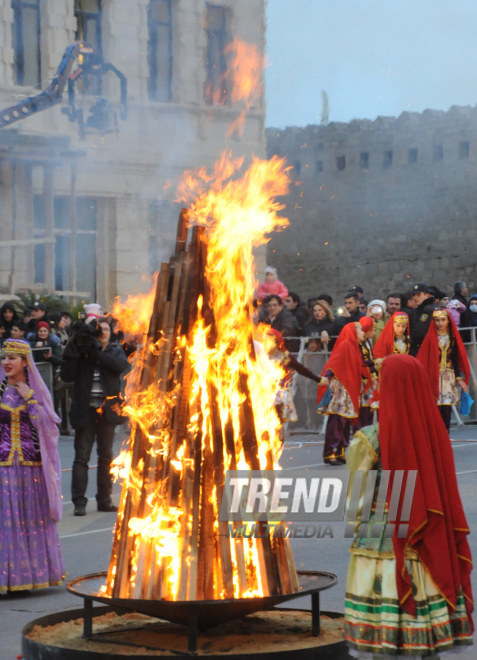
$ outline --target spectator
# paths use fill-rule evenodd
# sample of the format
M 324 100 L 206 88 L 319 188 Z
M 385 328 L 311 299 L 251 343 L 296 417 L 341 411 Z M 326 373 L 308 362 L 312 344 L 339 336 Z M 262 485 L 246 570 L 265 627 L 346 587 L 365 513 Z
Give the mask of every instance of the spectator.
M 412 311 L 416 308 L 417 305 L 414 301 L 414 292 L 411 290 L 402 295 L 402 304 L 401 311 L 405 312 L 409 317 L 412 315 Z
M 302 331 L 308 319 L 308 315 L 306 313 L 306 307 L 305 310 L 301 304 L 301 302 L 299 295 L 293 292 L 289 292 L 284 302 L 284 306 L 294 317 Z
M 466 297 L 468 293 L 468 290 L 465 282 L 460 281 L 455 283 L 454 288 L 454 294 L 452 300 L 456 300 L 460 302 L 465 305 L 466 309 L 460 317 L 460 327 L 465 328 L 470 327 L 471 325 L 470 317 L 468 307 L 468 303 Z M 470 332 L 461 332 L 461 336 L 464 342 L 470 341 Z
M 400 293 L 394 292 L 389 294 L 386 301 L 387 311 L 390 316 L 394 313 L 401 310 L 401 301 L 402 297 Z
M 351 322 L 358 322 L 364 315 L 359 309 L 359 297 L 358 292 L 349 292 L 345 294 L 345 307 L 342 315 L 338 316 L 335 320 L 335 329 L 338 335 L 340 333 L 344 326 Z
M 60 317 L 63 321 L 63 326 L 64 328 L 68 333 L 71 328 L 71 323 L 72 321 L 70 312 L 66 311 L 62 311 L 61 313 L 60 311 Z
M 40 301 L 36 301 L 31 310 L 31 317 L 26 323 L 26 328 L 25 335 L 27 340 L 29 341 L 33 340 L 36 334 L 36 326 L 38 322 L 42 320 L 46 320 L 46 307 L 44 303 Z
M 383 300 L 376 299 L 368 303 L 367 311 L 367 315 L 371 317 L 375 320 L 375 333 L 373 337 L 373 345 L 375 344 L 385 326 L 388 319 L 389 318 L 386 314 L 386 304 Z
M 5 333 L 5 329 L 2 323 L 0 321 L 0 349 L 5 339 L 4 337 Z
M 349 291 L 352 292 L 357 293 L 359 297 L 359 301 L 360 300 L 364 298 L 364 292 L 362 287 L 360 286 L 354 285 L 350 287 Z
M 363 298 L 359 302 L 359 310 L 364 314 L 366 314 L 367 313 L 368 301 Z
M 321 344 L 312 345 L 312 350 L 323 350 L 323 345 L 329 345 L 331 338 L 335 333 L 334 317 L 331 308 L 325 300 L 319 300 L 313 305 L 312 310 L 313 318 L 304 326 L 304 335 L 310 337 L 319 338 Z M 308 350 L 310 350 L 310 341 L 308 344 Z
M 12 325 L 10 338 L 16 340 L 23 339 L 24 334 L 25 330 L 25 323 L 21 321 L 17 321 Z
M 36 334 L 30 344 L 33 349 L 45 348 L 45 351 L 33 350 L 34 362 L 41 362 L 45 361 L 51 363 L 53 367 L 59 366 L 62 364 L 61 355 L 61 351 L 59 347 L 52 339 L 50 333 L 50 327 L 47 321 L 41 321 L 37 323 L 36 330 Z
M 273 295 L 279 295 L 283 302 L 288 295 L 288 290 L 286 287 L 278 278 L 277 270 L 275 268 L 268 266 L 265 270 L 265 281 L 259 286 L 257 294 L 258 299 L 263 300 L 268 296 Z
M 110 344 L 111 329 L 106 319 L 102 318 L 98 322 L 102 334 L 97 338 L 85 330 L 84 324 L 75 332 L 65 348 L 61 376 L 64 382 L 74 382 L 72 401 L 70 411 L 70 420 L 75 432 L 74 448 L 75 452 L 72 481 L 72 499 L 75 506 L 74 516 L 85 516 L 87 500 L 85 494 L 88 481 L 88 465 L 93 445 L 97 441 L 98 462 L 96 499 L 98 511 L 114 512 L 119 509 L 111 502 L 112 483 L 110 469 L 115 426 L 123 421 L 118 411 L 121 390 L 120 375 L 128 365 L 126 356 L 120 344 Z
M 467 301 L 466 297 L 468 290 L 465 283 L 461 281 L 455 283 L 454 288 L 454 292 L 453 299 L 459 300 L 461 302 L 467 307 Z
M 62 353 L 65 347 L 69 340 L 70 336 L 67 330 L 68 327 L 70 327 L 71 319 L 70 317 L 65 315 L 65 313 L 62 313 L 56 316 L 56 320 L 54 326 L 54 331 L 56 335 L 60 340 L 60 348 Z M 69 321 L 69 323 L 66 322 Z
M 28 308 L 24 311 L 23 316 L 23 320 L 26 326 L 32 317 L 32 314 L 33 308 Z
M 477 325 L 477 295 L 475 294 L 469 298 L 469 319 L 472 327 L 476 327 Z
M 441 291 L 440 293 L 438 305 L 442 308 L 446 308 L 450 300 L 449 296 L 444 292 Z
M 288 310 L 283 307 L 283 302 L 279 295 L 269 295 L 264 299 L 263 303 L 267 310 L 267 318 L 265 323 L 271 325 L 271 327 L 281 333 L 284 338 L 301 336 L 301 329 L 300 329 L 296 320 Z
M 11 336 L 11 329 L 14 323 L 19 320 L 19 318 L 14 306 L 13 302 L 7 300 L 0 309 L 0 321 L 3 325 L 4 329 L 3 340 L 9 339 Z
M 328 303 L 329 307 L 332 308 L 333 306 L 333 301 L 332 297 L 328 294 L 325 293 L 318 296 L 315 300 L 323 300 Z

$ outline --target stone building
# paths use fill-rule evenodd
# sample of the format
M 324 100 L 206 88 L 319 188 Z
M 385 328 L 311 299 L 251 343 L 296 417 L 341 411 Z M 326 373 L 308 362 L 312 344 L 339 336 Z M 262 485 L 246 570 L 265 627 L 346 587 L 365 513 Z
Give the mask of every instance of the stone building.
M 48 86 L 67 46 L 76 40 L 87 40 L 103 60 L 116 66 L 128 79 L 128 117 L 118 121 L 119 134 L 88 131 L 84 142 L 79 139 L 78 126 L 63 113 L 60 104 L 0 130 L 0 298 L 5 299 L 21 288 L 45 289 L 63 296 L 69 303 L 88 298 L 109 306 L 114 297 L 149 287 L 143 276 L 151 274 L 171 253 L 179 208 L 174 202 L 175 184 L 185 169 L 212 165 L 227 146 L 235 156 L 265 156 L 264 107 L 261 97 L 249 111 L 242 135 L 225 136 L 228 127 L 243 108 L 230 105 L 230 83 L 224 84 L 223 75 L 227 65 L 224 47 L 236 37 L 264 48 L 264 0 L 49 0 L 0 0 L 0 108 L 8 107 Z M 100 79 L 77 84 L 76 105 L 83 110 L 86 126 L 92 125 L 98 97 L 107 99 L 113 111 L 119 109 L 119 80 L 110 72 Z
M 366 297 L 381 297 L 392 291 L 407 291 L 416 281 L 434 284 L 452 293 L 454 281 L 465 280 L 472 292 L 477 291 L 477 107 L 452 107 L 448 112 L 426 111 L 421 114 L 405 112 L 398 118 L 379 117 L 374 121 L 363 120 L 302 128 L 267 129 L 267 149 L 269 157 L 275 154 L 285 157 L 291 166 L 295 182 L 283 213 L 292 223 L 286 230 L 273 236 L 267 248 L 267 263 L 278 267 L 280 277 L 290 289 L 306 298 L 328 292 L 339 305 L 351 284 L 363 285 Z

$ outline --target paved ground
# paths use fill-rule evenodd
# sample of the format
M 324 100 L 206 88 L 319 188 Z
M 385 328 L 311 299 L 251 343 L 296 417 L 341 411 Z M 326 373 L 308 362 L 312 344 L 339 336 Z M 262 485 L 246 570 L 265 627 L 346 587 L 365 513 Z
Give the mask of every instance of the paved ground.
M 87 517 L 75 519 L 69 497 L 71 472 L 63 472 L 63 490 L 65 502 L 64 517 L 58 525 L 69 578 L 107 569 L 111 549 L 112 531 L 116 514 L 96 512 L 95 500 L 89 501 Z M 52 612 L 81 607 L 81 601 L 67 593 L 64 586 L 36 592 L 26 592 L 0 598 L 0 660 L 14 660 L 20 653 L 20 640 L 22 627 L 31 620 Z M 312 539 L 291 539 L 297 568 L 330 571 L 338 575 L 338 585 L 322 595 L 322 609 L 342 611 L 348 559 L 349 540 L 343 539 L 343 524 L 333 524 L 334 538 Z M 477 557 L 477 428 L 469 427 L 460 431 L 452 430 L 453 446 L 460 490 L 470 528 L 476 531 L 469 537 L 473 554 Z M 322 466 L 321 454 L 322 448 L 316 435 L 293 436 L 286 445 L 282 458 L 282 466 L 291 468 Z M 72 439 L 64 437 L 59 443 L 63 469 L 71 468 L 73 449 Z M 91 470 L 88 497 L 95 498 L 95 470 Z M 118 435 L 115 444 L 115 452 L 119 453 L 122 437 Z M 477 569 L 474 573 L 474 593 L 477 593 Z M 115 502 L 119 497 L 119 485 L 114 488 Z M 457 658 L 454 654 L 445 654 L 446 660 Z M 477 657 L 477 650 L 472 653 L 467 657 Z M 308 607 L 307 599 L 303 599 L 303 606 Z

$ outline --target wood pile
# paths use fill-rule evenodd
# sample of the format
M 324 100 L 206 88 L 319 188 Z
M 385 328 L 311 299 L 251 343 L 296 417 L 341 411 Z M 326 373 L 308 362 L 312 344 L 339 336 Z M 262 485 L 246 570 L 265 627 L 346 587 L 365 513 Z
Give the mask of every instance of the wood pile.
M 218 522 L 216 513 L 220 508 L 225 478 L 224 454 L 230 457 L 230 469 L 237 469 L 236 441 L 231 420 L 224 426 L 220 418 L 217 393 L 212 382 L 208 384 L 211 438 L 202 438 L 202 410 L 191 410 L 192 366 L 187 348 L 199 313 L 199 298 L 202 298 L 202 316 L 209 327 L 208 346 L 213 347 L 216 341 L 215 322 L 206 275 L 207 253 L 206 228 L 195 226 L 189 231 L 187 209 L 182 209 L 179 219 L 175 252 L 169 263 L 163 263 L 157 280 L 154 306 L 146 341 L 142 350 L 139 388 L 145 390 L 154 384 L 158 396 L 169 401 L 159 425 L 168 450 L 151 446 L 150 438 L 138 424 L 134 424 L 130 442 L 131 462 L 130 473 L 139 476 L 137 489 L 124 484 L 107 581 L 107 592 L 111 597 L 149 599 L 199 600 L 240 597 L 256 589 L 258 579 L 264 596 L 298 591 L 299 587 L 288 539 L 266 536 L 261 539 L 227 538 L 228 522 Z M 138 544 L 129 524 L 132 519 L 143 519 L 149 515 L 159 499 L 162 510 L 178 516 L 180 541 L 180 573 L 174 594 L 171 590 L 171 560 L 160 555 L 156 537 Z M 239 381 L 242 400 L 239 417 L 241 442 L 249 469 L 260 470 L 253 412 L 246 373 L 241 373 Z M 172 462 L 185 441 L 183 469 L 177 471 Z M 252 544 L 256 549 L 256 566 L 250 564 Z M 272 469 L 274 464 L 270 455 L 267 468 Z M 253 342 L 250 338 L 250 350 L 253 355 Z

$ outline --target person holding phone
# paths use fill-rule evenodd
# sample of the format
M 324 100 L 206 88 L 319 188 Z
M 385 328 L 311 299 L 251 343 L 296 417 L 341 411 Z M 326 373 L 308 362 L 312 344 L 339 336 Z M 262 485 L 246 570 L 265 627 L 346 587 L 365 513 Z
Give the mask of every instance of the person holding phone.
M 36 326 L 36 334 L 34 338 L 30 343 L 31 347 L 34 349 L 44 348 L 46 350 L 35 350 L 33 351 L 35 362 L 50 362 L 53 367 L 61 366 L 62 362 L 61 355 L 61 351 L 58 345 L 51 339 L 50 332 L 50 325 L 45 321 L 39 321 Z

